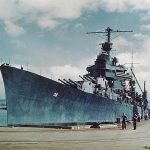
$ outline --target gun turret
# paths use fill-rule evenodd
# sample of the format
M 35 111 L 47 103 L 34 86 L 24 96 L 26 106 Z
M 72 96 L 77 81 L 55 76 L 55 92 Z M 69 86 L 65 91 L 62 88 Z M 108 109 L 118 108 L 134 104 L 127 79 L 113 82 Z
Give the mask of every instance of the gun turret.
M 85 81 L 91 81 L 89 79 L 85 77 L 85 74 L 82 78 L 79 74 L 79 78 L 80 77 Z
M 71 84 L 77 85 L 75 82 L 70 79 L 68 79 Z
M 80 84 L 76 82 L 71 80 L 70 78 L 69 81 L 75 85 L 80 88 L 82 86 Z
M 57 80 L 61 82 L 65 85 L 68 85 L 69 87 L 69 84 L 65 82 L 60 79 Z
M 92 83 L 96 84 L 96 80 L 91 77 L 91 76 L 87 74 L 86 76 L 85 74 L 86 77 L 92 81 Z
M 81 76 L 79 75 L 80 78 L 84 81 L 86 80 Z
M 82 77 L 88 81 L 91 81 L 91 79 L 90 79 L 85 75 Z
M 62 79 L 72 87 L 75 88 L 77 88 L 77 85 L 73 83 L 72 83 L 69 81 L 65 79 Z

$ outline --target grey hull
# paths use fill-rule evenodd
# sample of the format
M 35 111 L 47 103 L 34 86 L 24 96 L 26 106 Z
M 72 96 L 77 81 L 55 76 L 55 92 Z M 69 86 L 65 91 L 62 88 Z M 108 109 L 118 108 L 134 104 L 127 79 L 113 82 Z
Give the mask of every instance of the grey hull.
M 101 97 L 81 91 L 77 89 L 64 85 L 60 83 L 44 77 L 24 70 L 18 69 L 14 67 L 8 66 L 1 66 L 1 71 L 4 82 L 6 96 L 8 119 L 8 124 L 11 125 L 27 125 L 27 124 L 31 125 L 52 124 L 73 123 L 108 122 L 112 122 L 116 121 L 116 118 L 120 118 L 124 112 L 131 121 L 133 114 L 133 107 L 136 112 L 138 107 L 122 102 L 118 102 L 114 100 L 109 100 L 111 99 Z

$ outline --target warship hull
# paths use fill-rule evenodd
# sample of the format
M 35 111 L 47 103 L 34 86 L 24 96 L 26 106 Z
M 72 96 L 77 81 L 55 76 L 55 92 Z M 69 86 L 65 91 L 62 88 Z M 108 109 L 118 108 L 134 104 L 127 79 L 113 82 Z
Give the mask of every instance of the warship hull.
M 120 102 L 92 94 L 67 86 L 55 81 L 33 73 L 20 69 L 5 65 L 1 65 L 1 71 L 4 82 L 6 98 L 7 107 L 8 125 L 31 125 L 54 124 L 59 124 L 82 123 L 105 122 L 115 122 L 116 118 L 120 118 L 124 112 L 130 121 L 131 120 L 134 112 L 140 111 L 140 107 L 134 106 L 131 104 Z

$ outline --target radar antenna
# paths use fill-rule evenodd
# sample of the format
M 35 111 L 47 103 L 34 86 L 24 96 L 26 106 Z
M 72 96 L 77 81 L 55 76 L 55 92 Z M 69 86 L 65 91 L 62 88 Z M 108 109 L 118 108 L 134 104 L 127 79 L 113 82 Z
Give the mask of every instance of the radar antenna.
M 118 30 L 115 31 L 109 27 L 104 31 L 91 32 L 87 32 L 87 34 L 93 34 L 106 33 L 107 39 L 108 40 L 104 43 L 102 43 L 102 50 L 107 52 L 109 55 L 109 53 L 112 48 L 111 49 L 112 43 L 110 43 L 110 39 L 111 33 L 122 32 L 134 32 L 132 30 L 128 31 L 124 31 Z

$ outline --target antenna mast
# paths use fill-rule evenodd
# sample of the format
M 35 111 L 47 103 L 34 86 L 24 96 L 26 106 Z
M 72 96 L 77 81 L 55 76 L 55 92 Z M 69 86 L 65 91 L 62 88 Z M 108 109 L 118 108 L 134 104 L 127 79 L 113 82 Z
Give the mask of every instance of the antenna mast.
M 108 56 L 109 54 L 109 53 L 112 48 L 111 49 L 112 43 L 110 43 L 111 37 L 111 33 L 122 32 L 134 32 L 132 30 L 130 31 L 124 31 L 118 30 L 114 31 L 109 27 L 104 31 L 91 32 L 87 32 L 87 34 L 95 34 L 106 33 L 107 39 L 108 40 L 104 43 L 102 43 L 102 50 L 106 52 L 107 52 Z

